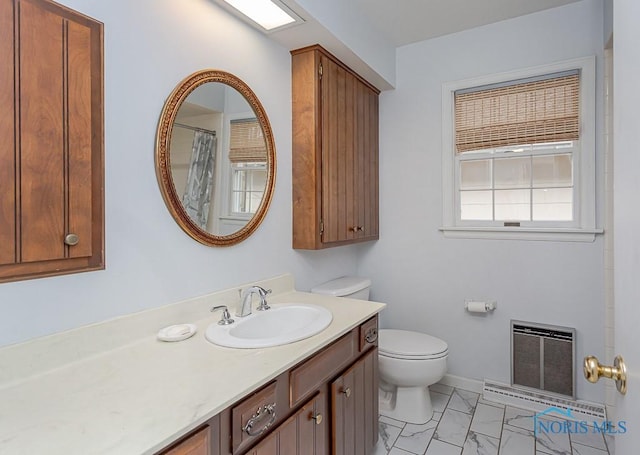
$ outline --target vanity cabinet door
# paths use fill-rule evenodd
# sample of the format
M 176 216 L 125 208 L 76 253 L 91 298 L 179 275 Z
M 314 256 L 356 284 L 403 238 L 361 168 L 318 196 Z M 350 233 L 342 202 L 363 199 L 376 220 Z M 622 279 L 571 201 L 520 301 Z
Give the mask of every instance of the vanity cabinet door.
M 277 428 L 253 449 L 248 453 L 252 455 L 318 455 L 329 454 L 328 437 L 328 422 L 326 414 L 326 394 L 318 393 L 294 414 Z
M 103 255 L 103 125 L 102 24 L 67 8 L 46 0 L 0 0 L 0 138 L 0 278 L 0 282 L 104 268 Z
M 371 350 L 331 384 L 333 452 L 334 455 L 368 455 L 372 453 L 378 438 L 378 351 L 376 347 Z
M 378 91 L 355 73 L 319 46 L 292 51 L 293 146 L 293 248 L 316 249 L 378 239 Z
M 161 454 L 162 455 L 213 455 L 211 449 L 211 431 L 209 426 L 205 426 L 205 427 L 192 434 Z

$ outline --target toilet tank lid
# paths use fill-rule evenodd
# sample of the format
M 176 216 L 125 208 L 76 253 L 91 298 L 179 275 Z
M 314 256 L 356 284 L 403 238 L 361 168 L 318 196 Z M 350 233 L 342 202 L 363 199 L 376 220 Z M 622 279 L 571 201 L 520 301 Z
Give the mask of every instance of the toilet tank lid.
M 367 278 L 352 276 L 344 276 L 319 285 L 311 289 L 312 293 L 336 296 L 346 296 L 371 286 L 371 280 Z

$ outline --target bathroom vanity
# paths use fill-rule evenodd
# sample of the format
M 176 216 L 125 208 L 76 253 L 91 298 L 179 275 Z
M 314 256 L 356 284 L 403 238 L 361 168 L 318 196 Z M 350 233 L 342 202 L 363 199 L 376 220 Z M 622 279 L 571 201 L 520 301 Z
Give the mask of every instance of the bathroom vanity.
M 341 454 L 350 455 L 371 453 L 378 438 L 377 322 L 379 318 L 375 315 L 320 351 L 279 375 L 271 382 L 232 405 L 184 438 L 160 453 L 166 455 L 219 455 L 251 453 L 256 455 L 279 454 Z
M 208 312 L 214 304 L 234 307 L 238 299 L 237 287 L 205 296 L 55 335 L 0 349 L 0 453 L 23 454 L 116 453 L 120 455 L 159 454 L 215 454 L 369 453 L 377 437 L 377 315 L 385 304 L 297 292 L 291 274 L 255 283 L 273 290 L 269 304 L 294 303 L 320 305 L 331 311 L 334 318 L 328 327 L 316 335 L 291 344 L 259 349 L 236 349 L 217 346 L 204 339 L 205 328 L 219 320 L 219 314 Z M 178 342 L 161 342 L 155 336 L 160 328 L 184 322 L 194 323 L 198 329 L 194 337 Z

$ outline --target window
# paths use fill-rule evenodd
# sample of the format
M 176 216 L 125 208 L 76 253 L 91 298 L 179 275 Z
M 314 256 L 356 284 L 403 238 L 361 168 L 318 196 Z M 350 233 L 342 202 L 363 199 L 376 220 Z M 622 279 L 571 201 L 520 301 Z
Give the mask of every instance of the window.
M 473 80 L 443 84 L 443 172 L 444 220 L 443 230 L 447 236 L 469 237 L 582 240 L 590 241 L 599 230 L 595 230 L 595 192 L 594 91 L 595 81 L 593 57 L 553 65 Z
M 266 146 L 261 127 L 256 118 L 230 120 L 230 137 L 229 158 L 231 170 L 229 207 L 231 216 L 242 217 L 249 217 L 256 212 L 262 200 L 266 185 L 267 171 L 266 161 L 267 155 Z

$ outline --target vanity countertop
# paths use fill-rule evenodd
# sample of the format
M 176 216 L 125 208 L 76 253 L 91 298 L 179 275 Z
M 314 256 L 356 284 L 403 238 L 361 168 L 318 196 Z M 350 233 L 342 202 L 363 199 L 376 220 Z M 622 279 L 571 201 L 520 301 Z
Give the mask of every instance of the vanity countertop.
M 204 334 L 207 327 L 219 319 L 219 313 L 209 313 L 209 307 L 218 304 L 231 304 L 231 296 L 237 296 L 237 288 L 184 302 L 25 343 L 0 349 L 0 454 L 14 455 L 55 454 L 152 454 L 220 412 L 230 405 L 336 339 L 384 308 L 385 304 L 312 294 L 293 290 L 293 280 L 290 274 L 257 283 L 275 289 L 269 303 L 311 303 L 327 307 L 333 314 L 333 321 L 325 330 L 314 336 L 292 344 L 261 349 L 233 349 L 216 346 L 206 340 Z M 167 324 L 193 322 L 198 327 L 194 337 L 178 342 L 161 342 L 156 337 L 156 331 Z M 130 334 L 130 330 L 137 330 L 137 337 Z

